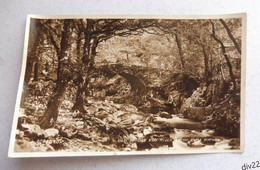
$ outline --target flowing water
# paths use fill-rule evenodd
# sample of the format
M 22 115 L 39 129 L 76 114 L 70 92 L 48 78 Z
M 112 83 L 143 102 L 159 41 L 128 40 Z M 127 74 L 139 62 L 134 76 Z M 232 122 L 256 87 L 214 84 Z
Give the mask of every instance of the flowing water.
M 173 117 L 168 119 L 167 118 L 163 118 L 156 116 L 152 126 L 156 126 L 155 130 L 158 131 L 154 134 L 159 138 L 167 139 L 172 139 L 172 146 L 166 147 L 171 150 L 191 151 L 192 149 L 201 151 L 206 150 L 222 150 L 239 149 L 239 140 L 234 138 L 229 138 L 222 136 L 216 136 L 214 130 L 206 129 L 203 123 L 194 121 L 187 119 L 176 116 L 178 115 L 173 115 Z

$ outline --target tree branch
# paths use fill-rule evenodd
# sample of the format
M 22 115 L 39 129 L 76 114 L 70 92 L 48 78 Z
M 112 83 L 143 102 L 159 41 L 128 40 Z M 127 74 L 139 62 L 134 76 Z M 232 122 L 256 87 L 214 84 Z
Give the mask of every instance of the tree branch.
M 229 72 L 231 80 L 232 81 L 234 86 L 233 91 L 234 93 L 236 89 L 236 82 L 233 74 L 231 62 L 230 62 L 226 52 L 226 48 L 221 40 L 216 36 L 215 27 L 214 23 L 210 20 L 212 27 L 212 36 L 216 42 L 218 42 L 220 44 L 222 52 L 227 63 L 228 69 L 229 67 Z
M 241 49 L 239 45 L 234 37 L 231 32 L 228 26 L 224 20 L 223 19 L 219 19 L 219 20 L 222 24 L 226 30 L 228 35 L 232 41 L 236 48 L 239 53 L 240 55 L 241 53 Z

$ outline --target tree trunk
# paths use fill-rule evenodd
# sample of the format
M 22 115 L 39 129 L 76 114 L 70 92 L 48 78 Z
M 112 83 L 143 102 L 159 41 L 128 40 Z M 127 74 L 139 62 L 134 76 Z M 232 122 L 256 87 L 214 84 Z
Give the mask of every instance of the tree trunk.
M 223 55 L 226 61 L 228 67 L 231 80 L 233 84 L 233 94 L 236 90 L 236 83 L 232 69 L 232 65 L 228 57 L 226 50 L 226 48 L 221 40 L 218 38 L 217 37 L 215 33 L 215 29 L 214 24 L 211 20 L 212 28 L 212 35 L 216 42 L 218 42 L 220 44 Z
M 220 71 L 224 82 L 226 79 L 224 72 L 222 58 L 221 60 L 219 49 L 218 51 L 218 55 L 217 53 L 220 63 Z
M 208 87 L 209 83 L 210 76 L 208 75 L 210 75 L 209 71 L 208 60 L 208 56 L 206 52 L 205 47 L 206 46 L 202 45 L 202 49 L 204 58 L 204 69 L 205 81 Z
M 86 111 L 84 107 L 84 100 L 89 82 L 90 75 L 92 71 L 94 66 L 93 67 L 94 62 L 94 58 L 96 54 L 96 48 L 98 44 L 98 40 L 91 35 L 91 31 L 93 28 L 93 23 L 91 20 L 87 20 L 87 26 L 84 32 L 85 37 L 85 41 L 83 47 L 82 66 L 82 71 L 80 77 L 81 77 L 78 88 L 76 96 L 76 99 L 72 109 L 80 111 L 82 113 L 86 113 Z
M 46 129 L 53 126 L 56 121 L 58 117 L 58 110 L 61 105 L 63 96 L 65 92 L 67 86 L 67 82 L 63 81 L 65 82 L 59 82 L 56 86 L 56 88 L 52 94 L 49 100 L 47 106 L 47 110 L 46 108 L 45 113 L 40 123 L 41 128 Z
M 75 103 L 74 104 L 72 110 L 77 110 L 82 113 L 86 113 L 86 111 L 84 107 L 84 99 L 86 95 L 86 92 L 88 84 L 89 81 L 87 77 L 84 77 L 82 82 L 80 82 L 77 92 L 76 97 Z
M 96 54 L 96 48 L 98 44 L 98 43 L 95 39 L 94 42 L 92 44 L 88 44 L 89 47 L 84 48 L 89 50 L 84 50 L 83 59 L 84 63 L 83 68 L 83 73 L 85 73 L 81 75 L 82 77 L 81 81 L 80 81 L 76 96 L 76 100 L 73 107 L 73 110 L 77 110 L 81 112 L 82 113 L 86 113 L 86 111 L 84 107 L 84 99 L 86 95 L 86 91 L 88 90 L 88 86 L 91 74 L 94 68 L 93 63 L 94 65 L 94 58 Z
M 234 37 L 231 32 L 228 26 L 224 20 L 223 19 L 219 19 L 222 24 L 226 30 L 228 34 L 228 35 L 232 41 L 236 48 L 239 53 L 240 55 L 241 53 L 241 49 L 239 45 Z
M 181 43 L 178 36 L 178 33 L 175 34 L 175 39 L 178 47 L 179 53 L 180 63 L 182 70 L 184 67 L 183 53 Z
M 61 34 L 60 50 L 58 54 L 58 62 L 57 77 L 57 81 L 56 86 L 49 100 L 47 105 L 47 109 L 45 110 L 44 115 L 40 123 L 41 128 L 46 129 L 53 126 L 55 123 L 58 117 L 58 110 L 62 102 L 62 99 L 66 89 L 69 79 L 69 74 L 65 69 L 67 62 L 68 61 L 63 58 L 67 55 L 67 51 L 69 46 L 69 37 L 70 25 L 71 21 L 69 20 L 65 20 L 64 23 L 62 35 Z

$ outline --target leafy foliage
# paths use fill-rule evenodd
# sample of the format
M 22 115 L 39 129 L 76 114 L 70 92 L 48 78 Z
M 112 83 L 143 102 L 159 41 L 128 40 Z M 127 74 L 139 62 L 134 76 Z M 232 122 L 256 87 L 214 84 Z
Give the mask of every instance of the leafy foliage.
M 28 126 L 24 130 L 20 122 L 20 130 L 27 133 L 18 135 L 17 139 L 25 138 L 33 141 L 37 136 L 47 140 L 52 137 L 41 137 L 49 128 L 59 129 L 58 137 L 71 139 L 78 138 L 88 141 L 105 143 L 114 148 L 132 148 L 131 144 L 123 141 L 127 138 L 138 139 L 150 138 L 153 129 L 161 128 L 167 131 L 172 131 L 173 127 L 163 126 L 146 128 L 153 120 L 155 114 L 164 118 L 172 118 L 172 114 L 202 122 L 221 135 L 232 137 L 239 137 L 240 113 L 240 100 L 241 50 L 241 19 L 211 20 L 162 20 L 156 19 L 152 20 L 124 19 L 93 19 L 57 20 L 33 19 L 30 38 L 23 97 L 21 108 L 25 108 L 25 115 L 31 119 L 23 118 L 27 124 L 39 124 L 40 127 L 34 126 L 42 134 L 31 134 Z M 58 145 L 53 146 L 43 145 L 49 150 L 57 149 Z M 93 136 L 89 131 L 98 131 Z M 148 147 L 151 147 L 151 143 L 146 143 Z M 31 144 L 25 143 L 25 147 Z M 145 147 L 139 143 L 139 147 Z M 194 145 L 189 141 L 190 146 Z M 168 135 L 163 136 L 168 139 Z M 142 120 L 145 124 L 141 125 Z

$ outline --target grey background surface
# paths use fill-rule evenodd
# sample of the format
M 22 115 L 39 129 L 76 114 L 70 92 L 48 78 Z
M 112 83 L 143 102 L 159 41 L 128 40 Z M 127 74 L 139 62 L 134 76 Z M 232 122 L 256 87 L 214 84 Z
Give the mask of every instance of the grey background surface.
M 260 0 L 164 0 L 153 0 L 149 1 L 133 0 L 107 0 L 36 0 L 0 0 L 0 105 L 0 169 L 214 169 L 225 170 L 240 169 L 244 163 L 250 164 L 253 161 L 260 161 L 260 111 L 260 44 Z M 246 151 L 242 154 L 208 154 L 186 155 L 129 156 L 93 157 L 47 158 L 37 158 L 15 159 L 7 158 L 8 148 L 14 109 L 22 60 L 23 45 L 26 16 L 28 13 L 35 14 L 169 14 L 176 15 L 237 13 L 235 12 L 248 12 L 247 57 L 247 73 L 246 104 Z

